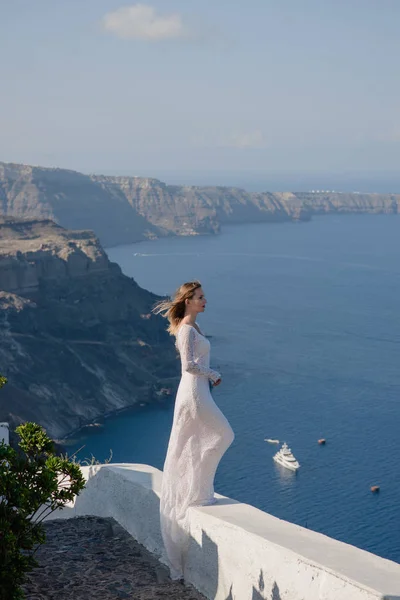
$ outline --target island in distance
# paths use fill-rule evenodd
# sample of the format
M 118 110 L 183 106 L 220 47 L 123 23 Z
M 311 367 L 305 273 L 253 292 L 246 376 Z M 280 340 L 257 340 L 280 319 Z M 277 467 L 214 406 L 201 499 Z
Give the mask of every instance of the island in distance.
M 239 188 L 225 187 L 168 185 L 156 179 L 139 177 L 90 175 L 58 168 L 46 168 L 0 162 L 0 213 L 6 216 L 40 219 L 51 219 L 67 229 L 92 229 L 105 247 L 133 243 L 139 241 L 173 235 L 216 234 L 223 225 L 256 222 L 276 222 L 310 220 L 313 215 L 333 213 L 400 213 L 400 194 L 371 194 L 320 192 L 263 192 L 248 192 Z

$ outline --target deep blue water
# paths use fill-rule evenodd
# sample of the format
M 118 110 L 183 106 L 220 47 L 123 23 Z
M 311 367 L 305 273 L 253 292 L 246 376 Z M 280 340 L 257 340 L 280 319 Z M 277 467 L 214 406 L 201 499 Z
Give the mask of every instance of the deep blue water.
M 208 299 L 207 312 L 198 319 L 202 328 L 211 336 L 213 363 L 223 374 L 223 383 L 213 395 L 235 430 L 236 440 L 222 461 L 217 474 L 216 488 L 219 492 L 254 505 L 277 516 L 400 562 L 400 217 L 375 215 L 317 217 L 311 223 L 271 225 L 267 224 L 226 227 L 220 236 L 168 239 L 109 249 L 109 257 L 120 264 L 125 273 L 134 277 L 141 286 L 161 294 L 170 293 L 184 280 L 200 278 Z M 86 435 L 75 442 L 76 446 L 86 443 L 84 453 L 104 460 L 112 447 L 114 461 L 143 462 L 162 468 L 172 417 L 172 408 L 128 413 L 107 420 L 101 433 Z M 266 436 L 288 441 L 302 467 L 297 475 L 280 468 L 271 459 L 277 448 L 264 442 Z M 373 483 L 382 486 L 377 496 L 369 491 Z M 326 437 L 327 446 L 318 446 L 317 439 Z

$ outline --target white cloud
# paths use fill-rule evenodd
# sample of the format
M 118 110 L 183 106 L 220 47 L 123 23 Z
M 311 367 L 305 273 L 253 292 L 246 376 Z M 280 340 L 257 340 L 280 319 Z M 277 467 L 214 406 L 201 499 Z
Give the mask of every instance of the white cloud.
M 105 30 L 116 35 L 117 37 L 125 39 L 138 39 L 150 41 L 155 41 L 168 40 L 187 37 L 188 33 L 181 16 L 177 13 L 166 15 L 158 14 L 155 8 L 151 6 L 143 4 L 137 4 L 129 6 L 125 6 L 107 14 L 103 18 L 102 23 Z
M 260 148 L 265 146 L 265 141 L 263 133 L 259 129 L 254 131 L 244 132 L 237 134 L 232 135 L 228 141 L 227 145 L 231 147 L 242 148 Z

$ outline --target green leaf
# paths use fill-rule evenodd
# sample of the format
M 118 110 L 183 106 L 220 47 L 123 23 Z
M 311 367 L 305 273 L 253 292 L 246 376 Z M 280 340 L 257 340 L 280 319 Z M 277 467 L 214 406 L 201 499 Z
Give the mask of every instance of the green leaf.
M 26 574 L 36 566 L 34 553 L 38 546 L 45 542 L 45 533 L 42 523 L 45 516 L 57 508 L 62 508 L 77 495 L 81 492 L 86 484 L 79 465 L 65 457 L 59 457 L 54 454 L 54 445 L 42 427 L 34 423 L 25 423 L 16 429 L 20 439 L 20 453 L 5 444 L 0 444 L 0 600 L 21 600 L 24 596 L 21 587 L 25 580 Z M 3 379 L 0 375 L 0 388 Z

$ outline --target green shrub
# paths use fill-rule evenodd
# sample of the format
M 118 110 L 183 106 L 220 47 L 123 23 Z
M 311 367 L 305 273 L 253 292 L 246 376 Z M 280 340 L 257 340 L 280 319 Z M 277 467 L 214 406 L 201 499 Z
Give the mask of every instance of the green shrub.
M 35 553 L 41 544 L 45 543 L 45 533 L 42 523 L 45 518 L 56 509 L 64 507 L 66 503 L 70 501 L 84 488 L 85 482 L 79 466 L 65 457 L 55 456 L 54 445 L 42 427 L 33 423 L 27 423 L 15 429 L 19 437 L 19 449 L 15 450 L 4 443 L 0 444 L 0 600 L 19 600 L 24 598 L 22 587 L 28 573 L 36 566 Z

